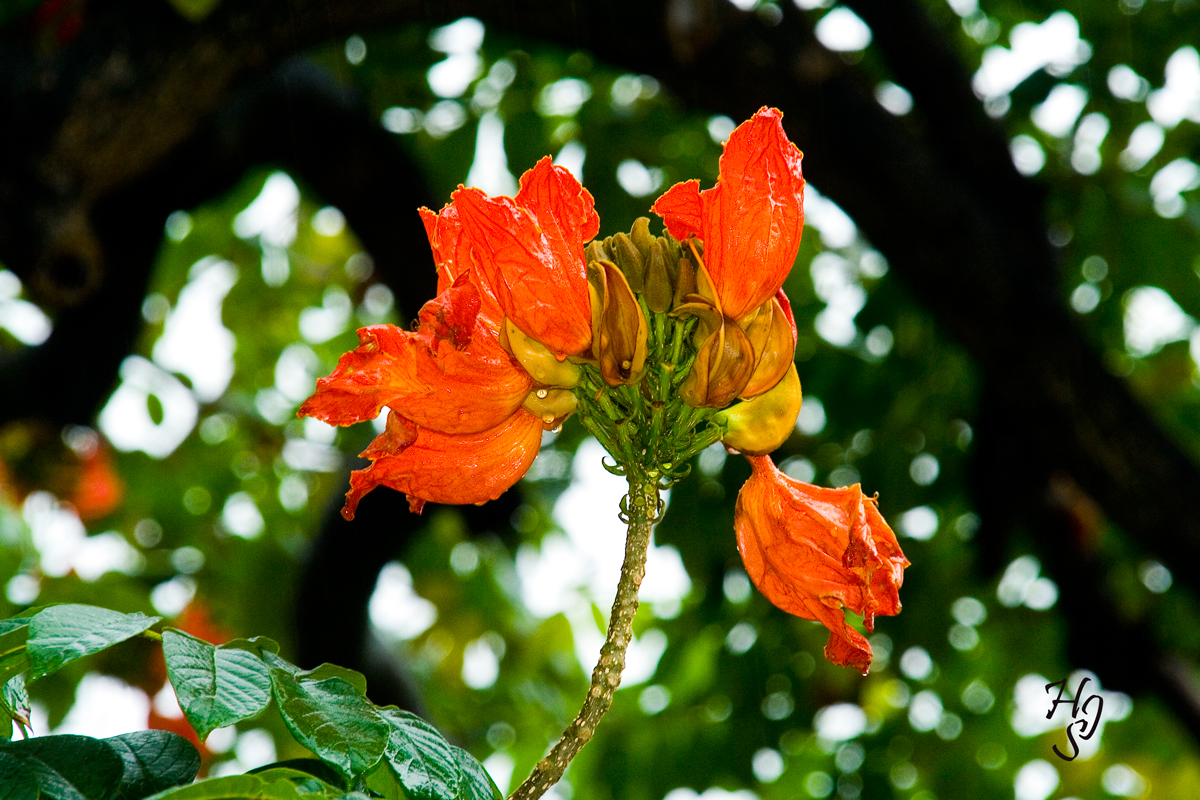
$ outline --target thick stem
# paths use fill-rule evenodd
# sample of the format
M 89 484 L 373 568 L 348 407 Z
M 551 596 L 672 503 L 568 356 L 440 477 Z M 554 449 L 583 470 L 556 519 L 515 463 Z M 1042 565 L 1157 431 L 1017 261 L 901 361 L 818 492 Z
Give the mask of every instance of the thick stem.
M 530 775 L 510 796 L 510 800 L 536 800 L 558 781 L 571 761 L 591 738 L 600 720 L 610 707 L 624 668 L 626 652 L 632 637 L 632 622 L 638 607 L 638 591 L 644 576 L 652 523 L 658 504 L 658 492 L 653 483 L 635 469 L 629 476 L 629 519 L 624 561 L 610 617 L 607 636 L 592 674 L 590 687 L 582 707 L 574 721 L 566 728 L 560 739 L 547 756 L 538 763 Z

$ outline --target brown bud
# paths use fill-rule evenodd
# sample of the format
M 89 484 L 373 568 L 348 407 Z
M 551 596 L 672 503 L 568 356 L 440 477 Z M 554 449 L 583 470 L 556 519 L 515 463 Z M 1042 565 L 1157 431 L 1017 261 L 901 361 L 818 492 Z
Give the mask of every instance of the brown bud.
M 785 375 L 789 366 L 793 363 L 795 347 L 792 329 L 777 299 L 773 298 L 737 322 L 746 333 L 752 345 L 755 356 L 755 367 L 750 381 L 742 392 L 742 397 L 753 397 L 769 390 Z
M 680 306 L 684 301 L 684 297 L 697 292 L 696 273 L 695 267 L 690 259 L 683 257 L 678 260 L 678 267 L 676 279 L 673 306 Z
M 607 246 L 607 240 L 594 240 L 585 247 L 586 261 L 613 260 L 613 254 Z
M 709 334 L 699 348 L 691 369 L 680 389 L 680 393 L 686 403 L 694 407 L 723 408 L 739 396 L 750 378 L 754 365 L 752 347 L 745 333 L 733 321 L 722 318 L 716 330 Z
M 795 365 L 791 364 L 781 380 L 769 391 L 750 400 L 744 401 L 721 412 L 715 417 L 715 421 L 726 426 L 722 441 L 726 446 L 750 456 L 764 455 L 773 451 L 783 444 L 792 433 L 802 402 L 801 386 Z
M 501 332 L 501 345 L 509 351 L 538 385 L 570 388 L 576 386 L 580 378 L 580 367 L 569 361 L 560 361 L 545 345 L 530 337 L 518 328 L 512 320 L 506 317 Z
M 650 254 L 647 260 L 644 295 L 648 306 L 653 313 L 665 313 L 671 309 L 673 299 L 675 294 L 668 268 L 668 257 L 663 239 L 654 239 L 650 246 Z
M 630 232 L 630 238 L 632 242 L 644 259 L 648 259 L 651 244 L 655 238 L 649 232 L 649 219 L 645 217 L 639 217 L 634 222 Z
M 623 233 L 619 233 L 610 238 L 608 243 L 614 254 L 613 260 L 625 275 L 630 287 L 634 292 L 639 294 L 643 292 L 646 268 L 645 259 L 634 244 L 629 236 Z
M 600 307 L 599 315 L 593 314 L 593 353 L 598 361 L 602 377 L 610 385 L 630 384 L 638 382 L 644 373 L 647 354 L 647 324 L 637 300 L 624 275 L 612 262 L 600 261 L 589 265 L 589 288 L 592 295 L 593 309 Z M 598 281 L 593 279 L 593 273 L 598 277 Z

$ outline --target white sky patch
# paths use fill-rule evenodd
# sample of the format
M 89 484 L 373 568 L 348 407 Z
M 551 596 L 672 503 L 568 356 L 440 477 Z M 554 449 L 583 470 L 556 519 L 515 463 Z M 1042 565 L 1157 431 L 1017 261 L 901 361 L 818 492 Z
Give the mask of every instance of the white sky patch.
M 866 715 L 862 708 L 852 703 L 840 703 L 824 707 L 816 712 L 813 721 L 813 728 L 819 738 L 833 742 L 846 741 L 856 738 L 865 732 L 867 724 Z
M 470 17 L 464 17 L 451 24 L 434 29 L 427 40 L 431 49 L 448 54 L 447 58 L 433 65 L 426 74 L 430 88 L 437 96 L 445 98 L 457 98 L 464 94 L 468 87 L 482 73 L 482 61 L 478 52 L 485 37 L 485 26 L 480 20 Z
M 147 729 L 151 702 L 150 698 L 145 692 L 114 677 L 89 672 L 80 681 L 76 689 L 75 702 L 60 725 L 49 733 L 56 735 L 75 734 L 103 738 Z M 44 729 L 36 733 L 45 733 Z
M 586 147 L 575 139 L 566 143 L 555 158 L 553 163 L 566 169 L 579 181 L 583 182 L 583 168 L 586 156 Z
M 205 403 L 214 401 L 224 393 L 234 374 L 235 335 L 222 323 L 222 303 L 237 280 L 238 270 L 232 263 L 214 256 L 209 256 L 195 263 L 189 273 L 189 281 L 180 292 L 177 302 L 166 318 L 163 333 L 153 347 L 152 356 L 155 363 L 167 370 L 185 375 L 191 382 L 197 399 Z
M 1019 134 L 1010 141 L 1010 153 L 1015 167 L 1022 175 L 1029 176 L 1037 174 L 1044 167 L 1046 160 L 1045 153 L 1040 143 L 1034 138 L 1026 134 Z
M 1127 146 L 1121 153 L 1118 161 L 1124 170 L 1135 171 L 1140 169 L 1159 153 L 1165 141 L 1165 131 L 1163 127 L 1152 121 L 1145 121 L 1136 126 L 1131 133 Z
M 570 117 L 575 115 L 592 94 L 592 89 L 589 83 L 580 79 L 567 77 L 557 80 L 543 87 L 539 95 L 536 105 L 539 114 L 549 117 L 554 116 Z
M 1126 64 L 1119 64 L 1114 66 L 1109 70 L 1106 81 L 1109 89 L 1113 96 L 1119 99 L 1131 102 L 1141 101 L 1147 98 L 1149 90 L 1149 82 Z
M 875 93 L 876 101 L 886 110 L 896 116 L 903 116 L 911 111 L 914 103 L 911 94 L 903 87 L 890 81 L 883 81 L 876 86 Z
M 1014 779 L 1014 794 L 1015 800 L 1046 800 L 1059 785 L 1060 777 L 1054 766 L 1042 759 L 1035 759 L 1023 765 L 1018 771 Z
M 624 159 L 617 167 L 616 176 L 618 183 L 626 192 L 635 197 L 645 197 L 655 192 L 662 185 L 664 178 L 663 171 L 659 168 L 649 168 L 636 159 Z
M 353 302 L 344 289 L 336 285 L 330 285 L 324 292 L 322 305 L 304 308 L 299 314 L 298 323 L 300 334 L 308 342 L 314 344 L 323 343 L 342 333 L 348 328 L 353 310 Z
M 500 659 L 487 637 L 482 637 L 468 643 L 464 648 L 462 674 L 463 682 L 472 689 L 481 690 L 489 688 L 494 685 L 499 675 Z
M 826 304 L 825 309 L 818 313 L 814 323 L 817 334 L 831 344 L 842 347 L 850 345 L 859 333 L 853 320 L 865 305 L 867 298 L 866 291 L 859 282 L 858 270 L 852 262 L 832 251 L 824 251 L 813 258 L 810 268 L 815 294 Z
M 1032 108 L 1031 119 L 1035 125 L 1048 134 L 1057 138 L 1065 137 L 1070 132 L 1088 100 L 1088 91 L 1081 86 L 1070 84 L 1058 84 L 1050 92 L 1045 100 Z
M 434 604 L 416 594 L 413 586 L 411 572 L 400 562 L 390 562 L 381 570 L 368 607 L 370 621 L 377 631 L 392 639 L 403 641 L 412 639 L 424 632 L 437 620 L 437 609 Z
M 1143 357 L 1158 351 L 1166 344 L 1188 338 L 1196 326 L 1196 321 L 1182 310 L 1169 294 L 1159 287 L 1142 286 L 1131 289 L 1125 294 L 1124 333 L 1126 347 L 1130 354 L 1136 357 Z
M 229 496 L 224 504 L 220 519 L 223 529 L 241 538 L 252 540 L 258 538 L 263 532 L 265 528 L 265 521 L 259 509 L 252 496 L 245 491 L 235 493 Z
M 663 800 L 758 800 L 758 795 L 747 789 L 743 789 L 731 791 L 715 786 L 707 789 L 701 794 L 688 787 L 679 787 L 667 793 Z
M 851 218 L 838 206 L 832 201 L 820 194 L 811 183 L 806 183 L 804 197 L 805 224 L 817 230 L 826 246 L 834 249 L 850 246 L 857 237 L 857 227 Z
M 820 43 L 830 50 L 837 52 L 856 52 L 865 49 L 872 41 L 872 33 L 868 25 L 848 8 L 840 6 L 832 9 L 817 22 L 814 32 Z
M 1071 161 L 1072 167 L 1081 174 L 1090 175 L 1097 173 L 1102 163 L 1100 148 L 1110 129 L 1109 119 L 1101 113 L 1093 112 L 1083 117 L 1076 130 Z
M 73 571 L 86 582 L 93 582 L 112 570 L 134 575 L 143 564 L 143 559 L 121 534 L 111 531 L 89 537 L 74 510 L 46 492 L 34 492 L 27 497 L 22 507 L 22 514 L 30 530 L 32 542 L 39 555 L 39 565 L 45 576 L 62 577 Z
M 466 185 L 478 188 L 490 195 L 511 197 L 515 195 L 518 188 L 516 179 L 509 169 L 504 143 L 504 123 L 496 111 L 489 111 L 479 119 L 474 157 L 467 176 Z
M 625 480 L 604 470 L 600 459 L 607 454 L 599 443 L 589 437 L 579 447 L 573 462 L 573 481 L 554 506 L 553 517 L 565 533 L 550 533 L 539 546 L 522 545 L 517 554 L 516 567 L 521 583 L 522 598 L 530 612 L 542 619 L 563 612 L 571 623 L 581 665 L 588 672 L 593 668 L 603 637 L 591 613 L 592 604 L 606 611 L 611 607 L 624 555 L 625 526 L 617 518 L 618 503 L 628 489 Z M 660 615 L 672 612 L 691 590 L 691 583 L 676 547 L 655 545 L 652 538 L 640 597 Z M 666 645 L 665 635 L 648 631 L 630 647 L 630 665 L 622 685 L 636 684 L 639 672 L 646 673 L 640 680 L 647 680 Z M 647 667 L 637 667 L 639 658 Z
M 19 278 L 9 270 L 0 268 L 0 327 L 5 329 L 23 344 L 34 346 L 41 344 L 48 339 L 52 330 L 52 323 L 37 305 L 20 298 L 22 284 Z
M 1150 192 L 1154 200 L 1154 206 L 1156 213 L 1165 218 L 1172 219 L 1180 217 L 1186 208 L 1186 203 L 1181 193 L 1200 188 L 1200 166 L 1189 159 L 1180 157 L 1173 160 L 1157 171 L 1150 183 Z
M 496 751 L 480 763 L 484 768 L 502 794 L 507 797 L 515 767 L 515 761 L 511 755 L 502 751 Z
M 1175 51 L 1168 59 L 1165 66 L 1165 83 L 1163 88 L 1151 92 L 1147 100 L 1147 108 L 1155 122 L 1167 129 L 1174 129 L 1184 118 L 1200 124 L 1200 53 L 1192 46 L 1184 46 Z
M 973 79 L 973 87 L 977 95 L 985 100 L 997 99 L 1005 96 L 1038 70 L 1045 68 L 1052 74 L 1062 76 L 1090 59 L 1092 52 L 1090 44 L 1080 38 L 1078 21 L 1067 11 L 1057 11 L 1041 23 L 1023 22 L 1013 27 L 1010 36 L 1010 49 L 997 45 L 989 47 L 983 54 L 981 65 Z
M 268 176 L 260 193 L 233 221 L 233 228 L 236 235 L 243 239 L 260 237 L 263 244 L 275 247 L 286 248 L 294 242 L 297 232 L 300 195 L 299 189 L 289 175 L 280 170 Z
M 275 367 L 275 387 L 284 397 L 296 403 L 301 402 L 314 392 L 317 373 L 322 369 L 321 358 L 308 346 L 301 343 L 293 343 L 283 349 Z
M 1058 694 L 1059 687 L 1053 685 L 1047 693 L 1046 686 L 1053 681 L 1035 673 L 1028 674 L 1018 679 L 1014 687 L 1010 723 L 1016 734 L 1027 738 L 1065 727 L 1069 723 L 1077 723 L 1086 718 L 1089 731 L 1096 718 L 1098 702 L 1092 702 L 1085 715 L 1083 704 L 1091 695 L 1099 695 L 1103 700 L 1103 712 L 1100 716 L 1095 734 L 1089 739 L 1083 739 L 1078 735 L 1073 736 L 1079 749 L 1079 757 L 1087 761 L 1100 750 L 1105 725 L 1126 719 L 1132 711 L 1133 701 L 1127 694 L 1103 690 L 1094 674 L 1080 669 L 1067 676 L 1067 690 L 1061 697 L 1065 701 L 1054 707 L 1054 713 L 1049 720 L 1046 716 Z M 1076 717 L 1072 720 L 1069 699 L 1074 697 L 1085 677 L 1091 680 L 1084 686 Z M 1065 753 L 1071 749 L 1064 735 L 1058 744 Z M 1079 732 L 1078 724 L 1072 733 Z
M 124 452 L 139 450 L 155 458 L 166 458 L 187 438 L 197 421 L 198 405 L 191 391 L 175 377 L 141 356 L 129 356 L 122 363 L 120 369 L 121 384 L 109 399 L 99 415 L 99 427 L 115 448 Z M 162 406 L 162 422 L 155 423 L 150 414 L 148 403 L 149 395 L 154 395 Z

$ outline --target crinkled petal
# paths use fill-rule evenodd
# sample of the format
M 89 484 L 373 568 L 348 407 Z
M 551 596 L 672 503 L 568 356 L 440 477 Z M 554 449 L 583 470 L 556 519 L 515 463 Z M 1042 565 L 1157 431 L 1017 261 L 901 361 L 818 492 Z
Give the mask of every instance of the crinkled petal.
M 421 428 L 412 442 L 404 443 L 404 438 L 381 440 L 388 436 L 387 431 L 363 453 L 374 460 L 369 468 L 353 472 L 342 516 L 352 519 L 360 499 L 377 486 L 382 485 L 407 494 L 412 509 L 419 512 L 424 502 L 452 504 L 479 504 L 496 498 L 520 479 L 527 471 L 538 452 L 543 430 L 540 420 L 523 410 L 519 410 L 500 425 L 480 433 L 465 435 L 449 435 Z
M 426 207 L 419 210 L 433 253 L 438 275 L 438 290 L 439 295 L 448 289 L 465 274 L 469 273 L 480 294 L 480 312 L 494 329 L 498 330 L 503 314 L 492 290 L 479 279 L 478 271 L 474 269 L 475 257 L 471 250 L 469 240 L 463 235 L 463 227 L 456 208 L 448 203 L 441 212 L 436 214 Z
M 785 136 L 779 110 L 764 107 L 730 135 L 720 161 L 720 173 L 717 186 L 699 193 L 694 182 L 675 185 L 657 201 L 651 209 L 663 216 L 669 232 L 678 239 L 697 234 L 704 243 L 704 259 L 725 314 L 737 320 L 772 297 L 781 287 L 796 258 L 803 229 L 803 179 L 801 169 L 802 154 Z
M 694 179 L 673 186 L 657 199 L 651 208 L 651 212 L 662 217 L 668 232 L 676 239 L 682 242 L 691 236 L 702 236 L 704 206 L 699 189 L 699 181 Z
M 519 191 L 515 198 L 517 204 L 533 214 L 539 225 L 552 236 L 560 239 L 573 249 L 582 250 L 583 245 L 595 237 L 599 231 L 599 217 L 595 210 L 593 197 L 567 169 L 553 165 L 552 158 L 546 156 L 521 177 Z
M 866 673 L 872 652 L 864 637 L 845 624 L 843 607 L 862 615 L 870 630 L 874 615 L 899 613 L 898 591 L 908 562 L 900 551 L 893 533 L 879 514 L 872 500 L 865 498 L 857 485 L 834 490 L 801 483 L 782 474 L 767 456 L 749 458 L 754 472 L 739 494 L 734 520 L 738 543 L 747 571 L 755 584 L 776 606 L 797 616 L 822 622 L 832 633 L 825 654 L 834 663 L 853 666 Z
M 575 182 L 579 192 L 572 197 L 563 190 L 561 179 L 535 176 L 528 185 L 528 209 L 509 197 L 491 198 L 476 188 L 459 188 L 452 199 L 472 248 L 480 280 L 493 291 L 505 316 L 512 319 L 527 334 L 545 345 L 561 357 L 585 352 L 591 344 L 591 314 L 582 238 L 593 226 L 588 220 L 588 211 L 593 215 L 591 196 Z
M 387 324 L 359 329 L 360 347 L 342 356 L 333 374 L 318 381 L 315 393 L 300 407 L 299 416 L 312 416 L 334 425 L 348 425 L 375 418 L 384 406 L 392 407 L 422 427 L 449 433 L 476 433 L 493 427 L 509 417 L 521 405 L 532 384 L 530 378 L 499 345 L 495 335 L 479 317 L 468 347 L 459 351 L 450 340 L 437 339 L 427 331 L 409 332 Z

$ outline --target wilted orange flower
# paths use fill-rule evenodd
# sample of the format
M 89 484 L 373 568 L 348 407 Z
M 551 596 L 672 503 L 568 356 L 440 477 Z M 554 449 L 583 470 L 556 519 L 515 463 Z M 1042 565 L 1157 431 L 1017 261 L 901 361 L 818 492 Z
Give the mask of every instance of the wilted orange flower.
M 386 430 L 362 453 L 374 463 L 353 474 L 343 515 L 352 519 L 359 499 L 379 484 L 407 493 L 412 510 L 419 512 L 426 501 L 454 504 L 481 503 L 498 496 L 523 476 L 538 452 L 543 427 L 556 427 L 575 406 L 549 389 L 574 365 L 555 365 L 562 355 L 584 352 L 591 344 L 591 313 L 582 245 L 599 230 L 591 196 L 565 169 L 553 166 L 548 157 L 524 174 L 516 198 L 491 198 L 477 189 L 460 188 L 440 214 L 421 209 L 439 274 L 439 295 L 421 310 L 416 331 L 381 324 L 359 330 L 360 346 L 342 357 L 333 374 L 318 381 L 316 392 L 299 408 L 299 416 L 312 416 L 338 426 L 375 418 L 385 406 L 389 409 Z M 519 359 L 540 347 L 555 352 L 545 370 L 536 367 L 538 383 Z
M 861 615 L 867 631 L 872 631 L 875 614 L 896 615 L 901 607 L 898 594 L 908 562 L 900 550 L 894 534 L 880 514 L 873 498 L 864 497 L 858 484 L 840 489 L 823 488 L 795 481 L 778 470 L 769 456 L 748 457 L 754 472 L 739 492 L 735 514 L 736 539 L 747 570 L 755 585 L 778 607 L 797 616 L 822 622 L 831 631 L 824 655 L 834 664 L 854 667 L 867 674 L 873 654 L 868 640 L 845 622 L 843 607 Z

